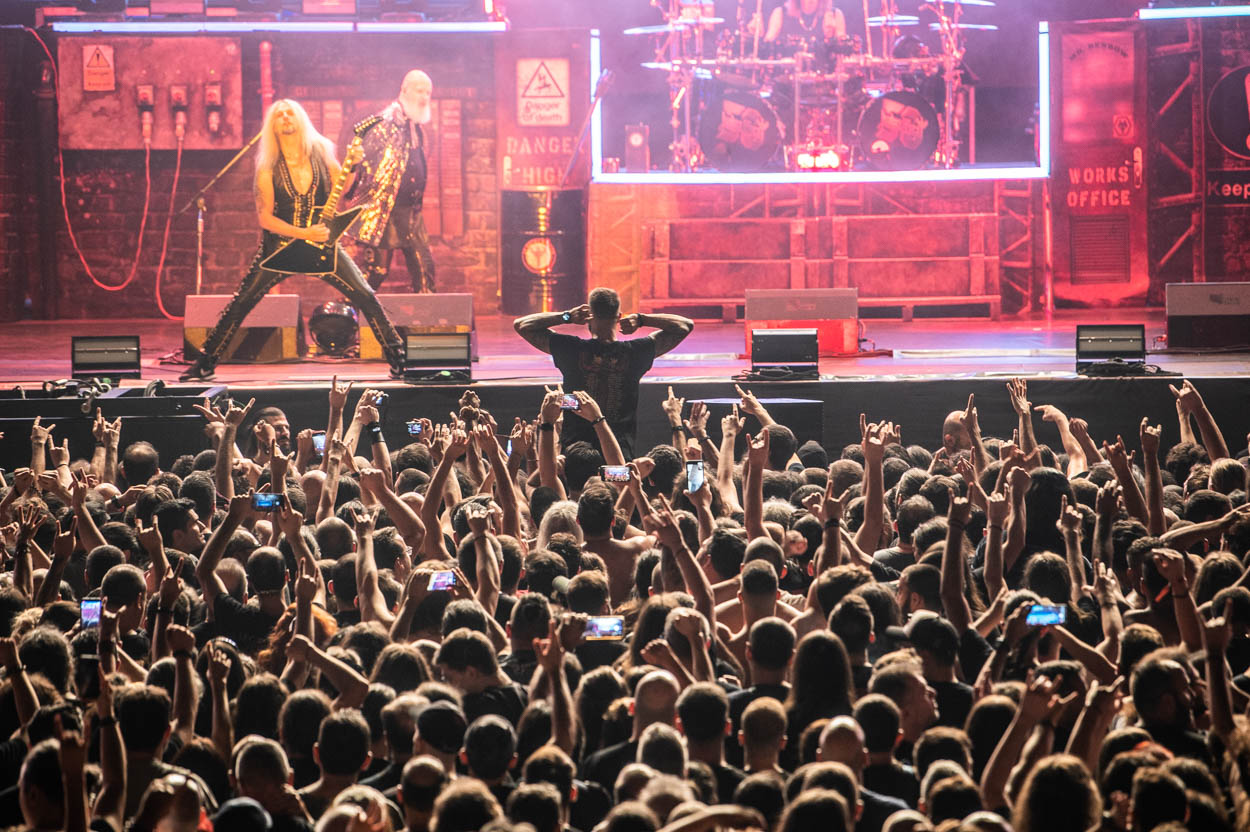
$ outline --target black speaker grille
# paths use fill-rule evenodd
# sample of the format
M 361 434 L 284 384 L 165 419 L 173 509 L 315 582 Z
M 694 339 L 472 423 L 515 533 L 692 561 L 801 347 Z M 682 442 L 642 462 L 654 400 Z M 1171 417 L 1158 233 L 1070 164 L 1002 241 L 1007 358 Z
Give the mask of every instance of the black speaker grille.
M 1072 217 L 1070 221 L 1072 283 L 1090 283 L 1129 282 L 1131 278 L 1130 268 L 1129 217 L 1125 215 L 1110 216 Z

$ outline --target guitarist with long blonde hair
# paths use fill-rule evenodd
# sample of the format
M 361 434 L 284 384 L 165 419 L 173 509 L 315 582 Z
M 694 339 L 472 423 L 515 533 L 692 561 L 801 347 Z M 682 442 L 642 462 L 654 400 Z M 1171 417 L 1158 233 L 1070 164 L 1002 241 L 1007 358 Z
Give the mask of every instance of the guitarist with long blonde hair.
M 382 344 L 393 377 L 403 374 L 404 344 L 358 267 L 339 246 L 330 210 L 323 220 L 318 209 L 333 206 L 342 190 L 341 169 L 334 155 L 334 144 L 315 130 L 305 110 L 295 100 L 281 99 L 267 110 L 258 151 L 254 187 L 258 223 L 264 232 L 262 242 L 245 278 L 205 341 L 201 356 L 179 378 L 184 381 L 210 378 L 221 355 L 245 319 L 267 292 L 289 275 L 290 271 L 273 271 L 262 264 L 293 240 L 326 245 L 326 270 L 321 274 L 314 264 L 306 269 L 339 290 L 353 307 L 363 314 Z

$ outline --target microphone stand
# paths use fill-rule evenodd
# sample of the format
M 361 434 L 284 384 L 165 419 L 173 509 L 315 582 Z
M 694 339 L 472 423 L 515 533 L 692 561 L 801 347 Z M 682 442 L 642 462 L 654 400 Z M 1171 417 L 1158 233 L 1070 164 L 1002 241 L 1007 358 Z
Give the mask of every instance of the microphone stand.
M 175 216 L 179 216 L 185 213 L 194 205 L 197 210 L 196 227 L 197 241 L 195 295 L 201 294 L 204 265 L 204 250 L 203 243 L 205 222 L 206 204 L 204 196 L 259 140 L 264 130 L 258 132 L 177 212 Z
M 567 167 L 558 186 L 563 189 L 571 176 L 585 142 L 594 112 L 604 94 L 613 81 L 613 74 L 611 70 L 604 69 L 597 81 L 594 96 L 582 124 L 578 139 Z

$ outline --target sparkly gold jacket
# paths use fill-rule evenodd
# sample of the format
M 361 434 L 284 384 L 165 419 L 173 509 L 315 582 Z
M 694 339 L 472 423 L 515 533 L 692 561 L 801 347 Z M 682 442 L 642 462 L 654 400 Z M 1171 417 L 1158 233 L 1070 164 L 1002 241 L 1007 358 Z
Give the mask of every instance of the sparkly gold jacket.
M 378 246 L 382 241 L 408 161 L 409 151 L 408 134 L 408 120 L 399 102 L 395 100 L 381 114 L 383 120 L 365 134 L 363 141 L 364 158 L 356 170 L 356 179 L 353 185 L 354 203 L 368 203 L 350 233 L 365 245 Z

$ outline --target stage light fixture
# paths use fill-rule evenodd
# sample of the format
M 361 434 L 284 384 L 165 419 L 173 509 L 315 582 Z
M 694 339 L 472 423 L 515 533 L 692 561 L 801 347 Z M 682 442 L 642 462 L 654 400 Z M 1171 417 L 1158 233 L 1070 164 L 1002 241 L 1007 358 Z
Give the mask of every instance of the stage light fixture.
M 352 306 L 336 301 L 329 301 L 316 308 L 309 319 L 308 327 L 315 344 L 323 354 L 333 356 L 343 356 L 356 343 L 358 336 L 358 313 Z
M 463 383 L 472 381 L 472 334 L 468 332 L 449 333 L 411 333 L 406 336 L 404 374 L 404 380 L 427 383 Z
M 98 378 L 114 384 L 122 378 L 141 378 L 139 336 L 73 336 L 71 344 L 71 377 L 77 379 Z
M 760 328 L 751 330 L 751 375 L 762 380 L 779 379 L 817 378 L 819 354 L 818 333 L 817 328 L 769 329 Z
M 1146 352 L 1144 324 L 1121 324 L 1081 325 L 1076 326 L 1075 354 L 1077 374 L 1106 376 L 1125 375 L 1140 375 L 1146 373 L 1145 356 Z

